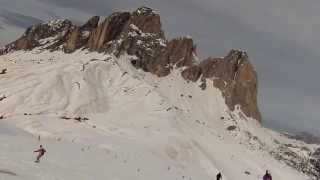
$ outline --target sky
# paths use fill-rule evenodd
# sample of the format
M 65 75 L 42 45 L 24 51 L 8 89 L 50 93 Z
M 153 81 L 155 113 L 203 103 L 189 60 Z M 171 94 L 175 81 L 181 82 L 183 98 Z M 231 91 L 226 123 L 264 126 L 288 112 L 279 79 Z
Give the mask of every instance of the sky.
M 92 15 L 106 16 L 117 10 L 132 10 L 145 4 L 157 10 L 161 16 L 164 30 L 169 38 L 188 35 L 192 36 L 197 44 L 198 54 L 203 59 L 209 56 L 224 56 L 232 48 L 246 50 L 258 74 L 259 84 L 259 104 L 264 124 L 269 127 L 280 130 L 296 131 L 309 131 L 320 132 L 320 96 L 318 95 L 320 88 L 318 77 L 320 77 L 320 52 L 318 48 L 320 44 L 320 10 L 320 1 L 312 0 L 298 1 L 294 0 L 171 0 L 61 0 L 0 0 L 0 46 L 16 39 L 29 25 L 55 18 L 67 18 L 79 23 L 86 21 Z

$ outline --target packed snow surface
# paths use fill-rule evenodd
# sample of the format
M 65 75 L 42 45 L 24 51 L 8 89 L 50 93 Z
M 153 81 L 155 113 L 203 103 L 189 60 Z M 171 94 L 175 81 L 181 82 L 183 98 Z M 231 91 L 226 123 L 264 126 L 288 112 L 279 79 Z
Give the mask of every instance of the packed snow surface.
M 149 179 L 196 180 L 212 180 L 219 171 L 223 174 L 223 180 L 261 180 L 266 169 L 270 170 L 275 180 L 308 180 L 305 176 L 273 158 L 268 152 L 275 147 L 274 139 L 289 141 L 278 134 L 262 127 L 253 120 L 246 117 L 239 108 L 232 113 L 227 107 L 219 89 L 209 86 L 204 90 L 199 87 L 200 83 L 190 83 L 181 78 L 179 69 L 174 70 L 168 77 L 160 78 L 133 68 L 129 61 L 134 57 L 125 55 L 119 58 L 104 54 L 83 51 L 67 54 L 59 51 L 53 52 L 37 49 L 27 52 L 19 51 L 0 57 L 0 68 L 7 68 L 7 73 L 0 76 L 0 97 L 5 97 L 0 103 L 0 115 L 5 116 L 0 122 L 0 179 L 7 180 L 23 179 L 28 180 L 98 180 L 102 179 L 119 180 Z M 34 163 L 36 154 L 32 152 L 42 144 L 47 151 L 40 163 Z M 226 130 L 232 126 L 236 127 L 232 130 Z

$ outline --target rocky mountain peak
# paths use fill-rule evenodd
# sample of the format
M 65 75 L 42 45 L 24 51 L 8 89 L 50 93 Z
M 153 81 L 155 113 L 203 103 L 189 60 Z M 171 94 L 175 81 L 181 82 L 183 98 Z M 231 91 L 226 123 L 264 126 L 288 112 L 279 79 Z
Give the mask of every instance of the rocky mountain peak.
M 236 107 L 240 108 L 244 112 L 246 116 L 255 118 L 261 123 L 261 115 L 257 103 L 257 76 L 255 71 L 249 60 L 246 52 L 239 50 L 231 50 L 228 55 L 223 58 L 214 58 L 210 57 L 202 61 L 201 61 L 199 65 L 192 65 L 187 68 L 182 72 L 182 76 L 186 79 L 195 82 L 199 80 L 202 81 L 201 88 L 206 88 L 208 85 L 207 79 L 210 79 L 214 86 L 220 89 L 222 93 L 225 98 L 226 103 L 231 110 L 235 110 Z
M 31 26 L 32 27 L 27 28 L 27 29 L 23 35 L 17 40 L 9 44 L 3 48 L 0 52 L 1 53 L 3 54 L 8 53 L 11 51 L 18 50 L 31 50 L 36 47 L 42 46 L 47 43 L 47 41 L 43 41 L 47 38 L 58 38 L 58 36 L 62 36 L 75 27 L 72 23 L 71 21 L 64 19 L 59 19 L 55 20 L 52 20 L 47 23 L 43 23 Z
M 124 54 L 128 54 L 137 57 L 130 60 L 133 66 L 161 77 L 169 75 L 172 70 L 180 67 L 182 71 L 181 76 L 188 81 L 194 82 L 198 81 L 202 82 L 200 88 L 204 89 L 208 86 L 212 85 L 220 89 L 229 108 L 234 111 L 236 107 L 241 108 L 245 115 L 253 118 L 261 122 L 261 116 L 257 104 L 257 76 L 246 52 L 239 50 L 232 50 L 223 58 L 214 58 L 210 57 L 199 62 L 196 54 L 196 47 L 191 37 L 184 37 L 167 40 L 161 24 L 160 15 L 156 13 L 153 9 L 146 7 L 141 7 L 132 12 L 116 12 L 107 17 L 102 22 L 98 16 L 94 16 L 81 26 L 75 26 L 68 20 L 55 20 L 47 23 L 35 25 L 27 29 L 24 35 L 17 40 L 0 50 L 0 55 L 8 53 L 15 50 L 31 50 L 35 48 L 54 50 L 62 50 L 67 53 L 71 53 L 79 49 L 87 49 L 91 51 L 95 51 L 107 53 L 111 53 L 118 57 Z
M 132 17 L 130 23 L 131 24 L 133 24 L 139 28 L 142 32 L 147 33 L 157 34 L 159 37 L 164 38 L 165 38 L 164 33 L 162 29 L 161 21 L 160 19 L 160 15 L 156 13 L 153 9 L 146 7 L 141 7 L 132 13 Z

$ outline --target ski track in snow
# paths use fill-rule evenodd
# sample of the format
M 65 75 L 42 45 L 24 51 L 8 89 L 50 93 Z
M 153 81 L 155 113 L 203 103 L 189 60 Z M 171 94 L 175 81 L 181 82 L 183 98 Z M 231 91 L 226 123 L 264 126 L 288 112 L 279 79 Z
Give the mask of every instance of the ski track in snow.
M 275 147 L 274 139 L 296 143 L 282 137 L 278 134 L 262 127 L 253 120 L 244 116 L 241 111 L 229 111 L 219 90 L 213 87 L 201 90 L 198 83 L 189 83 L 181 78 L 179 69 L 174 70 L 169 76 L 162 78 L 135 69 L 129 62 L 130 56 L 124 56 L 118 59 L 112 56 L 84 51 L 77 51 L 71 54 L 65 54 L 59 51 L 55 52 L 41 51 L 37 49 L 29 52 L 19 51 L 0 57 L 1 67 L 7 68 L 8 72 L 0 77 L 0 94 L 7 97 L 0 102 L 0 115 L 4 115 L 6 119 L 0 120 L 0 180 L 22 179 L 27 180 L 66 180 L 111 179 L 115 180 L 154 179 L 191 180 L 195 179 L 210 180 L 215 179 L 216 174 L 221 170 L 224 180 L 259 180 L 267 168 L 271 171 L 275 180 L 307 180 L 308 178 L 272 158 L 267 151 Z M 48 151 L 39 164 L 35 164 L 33 150 L 42 144 Z M 248 141 L 248 131 L 265 144 L 262 149 L 257 141 Z M 232 132 L 225 130 L 229 125 L 236 125 L 239 130 Z M 74 117 L 86 117 L 90 120 L 83 122 L 74 121 Z M 63 116 L 70 119 L 62 119 Z

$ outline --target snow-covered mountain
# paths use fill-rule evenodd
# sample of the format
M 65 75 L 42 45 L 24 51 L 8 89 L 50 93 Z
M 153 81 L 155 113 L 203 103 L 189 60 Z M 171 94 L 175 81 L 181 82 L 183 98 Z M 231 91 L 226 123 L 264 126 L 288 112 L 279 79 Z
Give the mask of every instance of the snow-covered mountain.
M 161 26 L 160 16 L 153 9 L 142 7 L 133 12 L 117 12 L 106 18 L 94 17 L 82 26 L 77 26 L 68 20 L 56 20 L 32 26 L 16 41 L 9 44 L 0 50 L 0 130 L 1 137 L 0 166 L 0 179 L 69 179 L 189 179 L 214 179 L 217 172 L 221 172 L 225 180 L 252 180 L 261 179 L 266 169 L 271 171 L 274 179 L 306 180 L 316 173 L 316 158 L 310 157 L 317 147 L 295 140 L 261 126 L 261 117 L 257 104 L 257 77 L 246 52 L 239 50 L 232 50 L 224 57 L 199 60 L 193 40 L 189 37 L 167 40 Z M 48 152 L 40 164 L 34 164 L 32 152 L 39 144 L 43 144 Z

